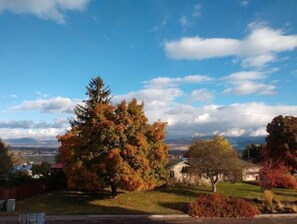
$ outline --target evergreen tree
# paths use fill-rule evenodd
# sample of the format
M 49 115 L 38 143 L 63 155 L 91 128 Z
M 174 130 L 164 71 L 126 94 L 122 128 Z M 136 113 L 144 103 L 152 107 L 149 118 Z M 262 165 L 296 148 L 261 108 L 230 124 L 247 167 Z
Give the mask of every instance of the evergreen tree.
M 150 125 L 143 111 L 144 104 L 138 104 L 135 99 L 128 103 L 123 101 L 117 105 L 111 105 L 107 96 L 111 93 L 109 92 L 101 97 L 97 95 L 98 101 L 93 101 L 89 100 L 90 104 L 86 104 L 90 109 L 86 110 L 85 120 L 81 119 L 80 113 L 76 113 L 78 120 L 82 121 L 73 124 L 71 130 L 62 136 L 57 136 L 62 145 L 60 146 L 61 159 L 65 166 L 64 170 L 66 174 L 69 188 L 71 189 L 90 190 L 88 191 L 98 190 L 106 186 L 111 186 L 113 196 L 117 195 L 117 188 L 121 188 L 133 191 L 151 189 L 164 183 L 166 179 L 166 175 L 165 166 L 167 162 L 167 147 L 164 143 L 166 124 L 158 121 Z M 97 87 L 93 86 L 94 89 L 87 89 L 91 95 L 89 99 L 93 99 L 93 94 Z
M 111 91 L 108 86 L 106 88 L 104 82 L 101 77 L 96 77 L 91 79 L 90 83 L 86 87 L 87 90 L 86 94 L 88 97 L 88 99 L 83 101 L 83 105 L 77 105 L 74 110 L 77 119 L 71 121 L 72 125 L 74 125 L 80 123 L 84 123 L 89 120 L 90 116 L 91 110 L 94 110 L 95 106 L 102 103 L 105 104 L 109 104 L 111 99 Z

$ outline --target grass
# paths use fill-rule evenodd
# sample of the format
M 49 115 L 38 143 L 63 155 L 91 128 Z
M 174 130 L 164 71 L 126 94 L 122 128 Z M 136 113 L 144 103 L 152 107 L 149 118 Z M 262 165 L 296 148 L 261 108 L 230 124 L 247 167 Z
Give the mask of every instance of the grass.
M 75 215 L 82 214 L 86 215 L 93 214 L 183 214 L 187 212 L 188 203 L 194 200 L 198 195 L 211 193 L 209 187 L 202 186 L 198 187 L 177 186 L 175 187 L 156 189 L 152 191 L 140 192 L 129 192 L 121 191 L 117 198 L 111 199 L 110 200 L 108 192 L 98 193 L 85 193 L 74 191 L 59 190 L 20 201 L 17 201 L 16 208 L 16 213 L 39 212 L 44 212 L 47 214 L 56 214 Z M 263 201 L 263 194 L 258 186 L 244 183 L 238 183 L 234 184 L 228 183 L 220 183 L 218 186 L 218 192 L 224 195 L 249 199 L 257 199 Z M 274 189 L 275 199 L 285 201 L 297 201 L 297 190 L 278 189 Z

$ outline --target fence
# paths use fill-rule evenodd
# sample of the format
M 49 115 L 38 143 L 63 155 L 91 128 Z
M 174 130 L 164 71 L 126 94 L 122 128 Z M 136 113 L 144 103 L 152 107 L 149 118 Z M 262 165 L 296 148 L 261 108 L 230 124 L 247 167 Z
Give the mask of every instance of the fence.
M 57 183 L 56 184 L 51 181 L 45 180 L 37 180 L 35 181 L 30 183 L 22 184 L 17 186 L 5 188 L 0 189 L 0 200 L 6 200 L 12 198 L 18 200 L 20 200 L 38 195 L 47 192 L 58 189 L 62 187 L 62 185 Z

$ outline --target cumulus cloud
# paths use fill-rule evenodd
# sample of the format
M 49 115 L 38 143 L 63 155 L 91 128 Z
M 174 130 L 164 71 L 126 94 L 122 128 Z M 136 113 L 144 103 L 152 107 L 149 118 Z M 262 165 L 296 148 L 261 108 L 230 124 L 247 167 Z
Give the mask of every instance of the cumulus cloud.
M 63 113 L 73 113 L 73 111 L 74 107 L 82 101 L 78 99 L 72 99 L 58 96 L 53 98 L 47 99 L 39 99 L 35 100 L 25 101 L 20 105 L 12 107 L 13 110 L 28 111 L 39 111 L 43 113 L 52 113 L 56 112 Z
M 286 35 L 281 29 L 273 29 L 258 23 L 253 23 L 248 26 L 250 30 L 250 34 L 244 39 L 218 38 L 202 38 L 198 36 L 194 37 L 184 37 L 178 40 L 166 41 L 164 48 L 168 57 L 175 59 L 204 60 L 205 59 L 232 56 L 239 57 L 242 61 L 242 65 L 246 67 L 259 67 L 275 60 L 277 53 L 294 50 L 297 46 L 297 35 Z
M 46 128 L 44 129 L 0 129 L 0 134 L 1 138 L 5 139 L 9 139 L 14 138 L 12 139 L 27 138 L 31 138 L 41 140 L 53 140 L 55 139 L 57 135 L 62 134 L 66 131 L 64 129 L 50 128 Z
M 266 84 L 261 80 L 264 80 L 267 76 L 267 74 L 263 72 L 255 71 L 242 71 L 240 72 L 236 72 L 222 78 L 220 78 L 228 83 L 226 84 L 232 86 L 230 87 L 225 89 L 223 93 L 242 95 L 256 94 L 263 95 L 271 95 L 276 94 L 275 90 L 276 88 L 274 85 L 270 84 Z
M 274 61 L 276 58 L 276 56 L 272 54 L 265 54 L 261 55 L 253 57 L 248 57 L 243 60 L 241 64 L 244 67 L 261 67 L 265 65 L 270 62 Z
M 180 97 L 187 95 L 179 86 L 182 83 L 188 83 L 189 78 L 187 76 L 176 78 L 158 78 L 147 81 L 145 84 L 150 84 L 145 89 L 114 97 L 115 101 L 134 98 L 145 102 L 145 112 L 150 122 L 161 120 L 168 123 L 168 131 L 169 137 L 178 137 L 200 135 L 208 135 L 219 134 L 227 136 L 262 136 L 267 134 L 265 128 L 268 123 L 276 116 L 280 114 L 297 116 L 297 106 L 281 105 L 277 105 L 273 106 L 263 103 L 254 102 L 225 105 L 207 104 L 203 106 L 196 106 L 183 103 L 178 103 Z M 243 71 L 241 72 L 233 73 L 216 81 L 225 82 L 232 87 L 230 91 L 240 94 L 254 93 L 256 87 L 250 87 L 240 91 L 239 88 L 247 83 L 258 84 L 260 85 L 269 74 L 257 71 Z M 204 88 L 195 90 L 188 96 L 200 100 L 213 100 L 213 94 Z M 256 84 L 257 90 L 260 94 L 265 94 L 264 88 L 266 84 L 262 84 L 261 89 Z M 269 94 L 273 91 L 268 89 L 266 93 Z M 160 85 L 163 88 L 152 88 Z
M 6 10 L 18 14 L 32 14 L 42 19 L 49 19 L 61 24 L 65 23 L 65 17 L 64 15 L 65 11 L 80 11 L 84 10 L 89 2 L 89 0 L 0 0 L 0 11 Z
M 214 97 L 213 93 L 209 91 L 206 89 L 200 89 L 192 91 L 190 99 L 191 102 L 196 102 L 196 101 L 208 103 L 212 101 L 214 98 Z
M 55 120 L 51 123 L 43 122 L 37 122 L 30 120 L 20 120 L 4 121 L 0 121 L 0 129 L 39 129 L 54 128 L 65 129 L 69 128 L 69 121 L 66 119 L 53 119 Z
M 251 102 L 253 103 L 247 103 L 226 105 L 222 106 L 218 105 L 209 105 L 201 107 L 195 107 L 191 106 L 183 107 L 176 107 L 169 111 L 164 117 L 166 117 L 165 121 L 170 121 L 168 128 L 168 133 L 172 136 L 193 136 L 198 133 L 201 135 L 208 135 L 219 134 L 227 136 L 262 136 L 267 134 L 265 128 L 268 123 L 276 116 L 280 114 L 285 115 L 290 115 L 297 116 L 297 106 L 290 106 L 286 105 L 272 106 L 262 103 Z
M 152 79 L 148 81 L 145 81 L 146 87 L 155 87 L 162 88 L 176 86 L 184 84 L 195 84 L 212 81 L 214 79 L 210 77 L 205 75 L 188 75 L 188 76 L 172 78 L 168 77 L 160 77 Z

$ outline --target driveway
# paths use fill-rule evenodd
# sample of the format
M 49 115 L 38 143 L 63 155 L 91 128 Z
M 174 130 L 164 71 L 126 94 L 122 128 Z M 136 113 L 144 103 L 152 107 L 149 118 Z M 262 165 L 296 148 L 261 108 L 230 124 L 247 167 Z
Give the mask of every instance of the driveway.
M 252 218 L 239 218 L 235 219 L 229 218 L 196 218 L 190 217 L 186 215 L 157 215 L 145 216 L 141 215 L 121 216 L 97 215 L 75 216 L 46 216 L 46 224 L 99 224 L 164 224 L 195 224 L 199 223 L 208 224 L 297 224 L 297 217 L 296 213 L 291 215 L 262 215 Z M 18 217 L 0 217 L 0 224 L 18 224 Z

